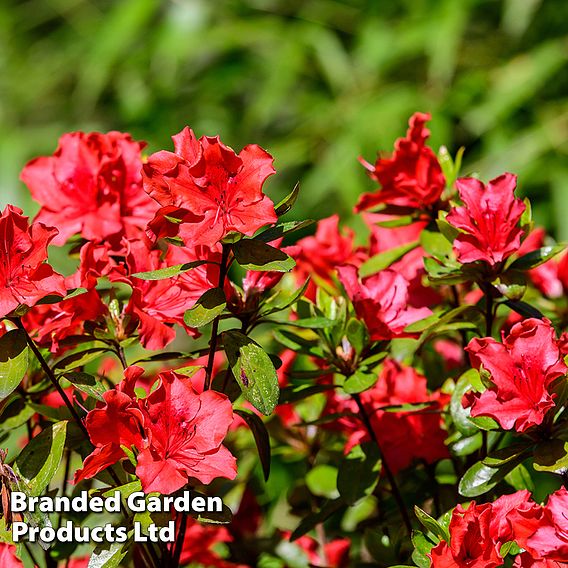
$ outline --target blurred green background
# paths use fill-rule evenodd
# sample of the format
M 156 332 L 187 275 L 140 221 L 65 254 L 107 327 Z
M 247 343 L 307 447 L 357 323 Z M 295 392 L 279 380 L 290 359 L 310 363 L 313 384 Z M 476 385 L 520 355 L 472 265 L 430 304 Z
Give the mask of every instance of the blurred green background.
M 416 110 L 432 112 L 432 147 L 445 143 L 453 154 L 462 144 L 466 149 L 463 173 L 478 172 L 485 180 L 506 170 L 519 174 L 522 193 L 531 196 L 537 222 L 546 225 L 559 239 L 568 239 L 568 2 L 564 0 L 120 0 L 3 0 L 0 4 L 0 201 L 18 204 L 31 214 L 37 210 L 17 176 L 28 158 L 53 152 L 63 131 L 121 129 L 149 142 L 149 151 L 172 147 L 169 137 L 188 123 L 198 134 L 221 135 L 223 141 L 237 149 L 250 142 L 259 143 L 274 155 L 279 174 L 270 181 L 266 191 L 277 201 L 300 179 L 304 191 L 295 216 L 320 218 L 337 211 L 348 219 L 358 194 L 374 187 L 357 161 L 358 154 L 372 161 L 378 149 L 391 151 L 394 139 L 404 133 L 408 117 Z

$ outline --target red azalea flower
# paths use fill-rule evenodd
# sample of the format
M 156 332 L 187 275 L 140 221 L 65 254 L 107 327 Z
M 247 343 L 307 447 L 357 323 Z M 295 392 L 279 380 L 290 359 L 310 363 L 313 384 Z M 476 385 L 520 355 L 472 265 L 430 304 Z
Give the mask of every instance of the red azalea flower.
M 113 131 L 106 134 L 76 132 L 65 134 L 60 138 L 58 148 L 52 156 L 36 158 L 28 163 L 22 172 L 21 179 L 29 188 L 33 197 L 42 206 L 36 219 L 58 228 L 60 232 L 54 240 L 54 244 L 63 245 L 69 237 L 78 233 L 88 240 L 111 238 L 115 244 L 122 236 L 139 237 L 158 207 L 143 190 L 141 180 L 142 163 L 140 154 L 146 143 L 134 141 L 129 134 Z
M 446 371 L 450 371 L 461 368 L 464 364 L 465 361 L 463 348 L 460 344 L 448 339 L 438 339 L 433 342 L 433 348 L 442 358 Z
M 529 535 L 533 534 L 540 522 L 542 507 L 533 501 L 530 494 L 527 490 L 523 490 L 510 494 L 501 496 L 492 503 L 492 516 L 490 524 L 490 531 L 494 541 L 503 544 L 510 541 L 514 541 L 524 548 L 524 544 Z
M 394 474 L 406 468 L 419 458 L 430 464 L 449 456 L 447 447 L 444 442 L 447 434 L 442 428 L 442 416 L 433 411 L 442 409 L 448 398 L 437 394 L 430 395 L 427 391 L 426 378 L 418 373 L 411 367 L 403 366 L 391 359 L 386 359 L 375 386 L 361 393 L 360 397 L 385 456 Z M 432 402 L 432 406 L 427 408 L 427 412 L 388 412 L 380 409 L 386 406 L 421 402 Z M 360 426 L 351 436 L 347 444 L 347 451 L 355 445 L 369 439 L 367 431 Z M 344 410 L 349 409 L 350 402 Z M 414 441 L 409 445 L 408 440 Z
M 566 568 L 568 565 L 566 562 L 563 562 L 545 559 L 534 559 L 528 552 L 524 552 L 516 556 L 515 561 L 513 565 L 514 568 Z
M 421 232 L 426 228 L 428 222 L 422 221 L 399 227 L 383 227 L 377 224 L 382 221 L 386 221 L 396 218 L 391 215 L 382 214 L 364 213 L 363 218 L 371 230 L 369 249 L 369 257 L 373 256 L 412 242 L 419 240 Z M 434 288 L 423 285 L 423 278 L 426 273 L 424 266 L 425 251 L 421 246 L 417 247 L 408 252 L 399 260 L 394 263 L 389 267 L 403 276 L 409 283 L 409 304 L 413 307 L 426 307 L 440 303 L 442 299 L 439 293 Z
M 85 422 L 86 427 L 95 449 L 90 455 L 85 458 L 82 469 L 77 470 L 74 477 L 74 483 L 93 477 L 103 470 L 126 456 L 120 445 L 128 447 L 134 446 L 139 449 L 145 446 L 147 433 L 145 429 L 146 417 L 140 408 L 134 393 L 134 386 L 137 380 L 145 371 L 139 367 L 131 366 L 125 370 L 123 381 L 114 389 L 107 391 L 103 394 L 104 403 L 99 402 L 96 408 L 88 413 Z
M 258 308 L 262 295 L 271 290 L 280 282 L 285 273 L 274 271 L 256 271 L 250 270 L 246 272 L 240 288 L 229 280 L 226 280 L 224 289 L 228 304 L 232 313 L 239 314 L 255 312 Z M 277 248 L 292 257 L 296 258 L 300 250 L 298 246 L 280 247 L 282 239 L 269 243 L 272 247 Z
M 354 232 L 346 227 L 339 229 L 339 215 L 335 215 L 318 221 L 317 228 L 315 235 L 300 239 L 297 243 L 298 250 L 295 256 L 296 264 L 294 271 L 298 283 L 303 284 L 309 276 L 316 281 L 321 280 L 326 283 L 331 283 L 333 274 L 338 266 L 345 264 L 357 265 L 364 260 L 362 252 L 354 249 Z M 315 299 L 316 283 L 311 280 L 305 295 L 311 299 Z
M 127 283 L 130 281 L 126 277 L 128 270 L 124 263 L 117 262 L 118 258 L 126 256 L 131 246 L 131 242 L 126 240 L 122 240 L 120 249 L 115 246 L 114 249 L 108 241 L 100 242 L 89 241 L 82 246 L 80 250 L 80 263 L 76 272 L 72 275 L 66 278 L 66 283 L 69 288 L 76 288 L 83 287 L 89 289 L 94 288 L 97 284 L 99 278 L 104 277 L 108 278 L 111 282 L 121 281 Z M 139 241 L 131 241 L 135 243 Z
M 499 554 L 498 547 L 491 534 L 490 525 L 492 517 L 492 508 L 491 504 L 476 505 L 473 501 L 466 510 L 460 504 L 454 509 L 449 526 L 450 538 L 450 543 L 442 541 L 432 549 L 429 555 L 432 568 L 454 568 L 458 567 L 479 568 L 493 568 L 504 565 L 503 559 Z
M 564 252 L 558 263 L 557 271 L 558 277 L 562 284 L 565 291 L 568 291 L 568 253 Z
M 563 292 L 563 284 L 559 277 L 559 265 L 556 258 L 552 258 L 546 262 L 528 271 L 528 275 L 533 282 L 536 288 L 551 298 L 558 298 L 562 296 Z M 518 257 L 543 247 L 546 234 L 544 229 L 540 228 L 536 228 L 525 238 L 517 252 Z
M 349 564 L 349 557 L 351 542 L 348 538 L 340 538 L 325 542 L 321 548 L 317 541 L 308 535 L 304 535 L 296 540 L 295 544 L 305 552 L 311 566 L 317 567 L 322 566 L 329 568 L 346 568 Z M 288 539 L 291 533 L 285 532 L 285 535 Z
M 63 276 L 55 272 L 47 262 L 47 245 L 57 234 L 57 230 L 36 222 L 28 226 L 28 217 L 22 215 L 22 210 L 8 204 L 0 217 L 0 241 L 2 245 L 0 252 L 0 317 L 6 316 L 20 305 L 33 306 L 41 299 L 51 294 L 65 296 L 67 292 Z
M 547 503 L 543 509 L 543 516 L 536 531 L 521 545 L 536 559 L 543 559 L 560 562 L 568 560 L 568 491 L 564 488 L 562 488 L 549 496 Z
M 0 542 L 0 565 L 4 568 L 23 568 L 24 566 L 21 560 L 17 557 L 16 552 L 16 545 L 10 544 L 4 542 Z
M 143 168 L 144 187 L 150 196 L 154 199 L 172 216 L 179 216 L 182 222 L 170 228 L 174 234 L 180 233 L 187 243 L 213 245 L 233 230 L 250 236 L 262 226 L 273 223 L 277 220 L 272 201 L 262 193 L 262 186 L 267 178 L 274 173 L 273 158 L 258 145 L 248 145 L 238 155 L 220 141 L 219 137 L 202 137 L 198 141 L 192 130 L 187 127 L 173 137 L 175 152 L 161 151 L 150 156 Z M 159 211 L 155 223 L 162 227 L 165 222 Z
M 60 353 L 60 342 L 67 337 L 82 333 L 85 322 L 93 322 L 102 317 L 108 312 L 107 307 L 102 302 L 96 290 L 92 289 L 85 293 L 54 304 L 34 306 L 22 319 L 27 331 L 32 335 L 39 345 L 48 347 L 52 353 Z
M 471 416 L 488 416 L 494 419 L 505 429 L 514 429 L 518 432 L 525 432 L 528 428 L 541 424 L 548 411 L 555 406 L 549 387 L 555 379 L 565 374 L 568 369 L 564 363 L 555 336 L 555 332 L 549 321 L 530 318 L 514 325 L 502 344 L 492 338 L 472 339 L 467 348 L 473 366 L 478 369 L 482 366 L 490 373 L 493 386 L 482 393 L 467 393 L 464 398 L 464 406 L 471 406 Z
M 493 267 L 519 250 L 522 231 L 517 225 L 525 209 L 525 204 L 514 196 L 517 180 L 516 176 L 508 172 L 488 182 L 487 187 L 479 180 L 472 178 L 460 178 L 456 183 L 463 206 L 453 208 L 445 219 L 461 232 L 454 242 L 454 249 L 460 263 L 469 263 L 482 260 Z
M 246 566 L 238 564 L 222 559 L 214 550 L 216 544 L 232 542 L 233 539 L 226 528 L 212 525 L 203 525 L 188 516 L 185 536 L 180 561 L 181 566 L 187 564 L 205 566 L 213 568 L 247 568 Z
M 95 449 L 85 460 L 82 469 L 75 473 L 75 483 L 93 476 L 126 456 L 120 446 L 135 447 L 139 450 L 136 472 L 145 492 L 172 493 L 186 484 L 190 476 L 206 484 L 218 477 L 233 479 L 236 475 L 236 460 L 222 444 L 233 418 L 231 403 L 225 395 L 214 391 L 197 392 L 189 379 L 172 371 L 161 373 L 156 378 L 160 384 L 147 398 L 137 399 L 133 387 L 144 372 L 140 367 L 129 367 L 125 372 L 125 378 L 116 388 L 107 392 L 103 396 L 106 401 L 87 414 L 86 426 Z
M 222 443 L 233 420 L 232 404 L 224 394 L 209 390 L 198 395 L 189 380 L 172 372 L 159 374 L 162 383 L 143 402 L 150 443 L 139 455 L 136 472 L 142 483 L 142 488 L 147 493 L 157 491 L 163 494 L 170 494 L 184 486 L 190 477 L 195 478 L 206 485 L 218 477 L 233 479 L 236 475 L 236 460 Z
M 397 337 L 409 336 L 403 332 L 405 327 L 432 314 L 431 310 L 425 307 L 421 308 L 408 307 L 408 281 L 394 270 L 388 269 L 359 281 L 356 267 L 349 265 L 338 267 L 339 278 L 352 302 L 358 317 L 364 321 L 369 331 L 372 340 L 387 340 Z
M 139 334 L 142 345 L 147 349 L 160 350 L 174 340 L 175 333 L 170 324 L 179 324 L 191 335 L 197 335 L 197 331 L 186 326 L 183 318 L 185 311 L 193 306 L 203 293 L 217 285 L 219 277 L 219 264 L 207 263 L 171 278 L 160 280 L 146 280 L 130 277 L 130 281 L 133 291 L 125 312 L 139 321 Z M 131 242 L 131 248 L 127 260 L 130 274 L 158 269 L 199 260 L 220 261 L 221 254 L 202 246 L 192 249 L 170 246 L 164 258 L 159 250 L 149 251 L 143 241 Z
M 366 193 L 361 196 L 355 208 L 356 212 L 373 208 L 383 204 L 416 208 L 424 208 L 438 201 L 445 187 L 445 179 L 436 156 L 432 150 L 425 145 L 430 133 L 425 124 L 432 117 L 428 114 L 416 113 L 409 119 L 409 127 L 406 137 L 398 139 L 395 144 L 395 152 L 391 158 L 378 158 L 374 166 L 361 159 L 359 160 L 369 172 L 369 176 L 381 185 L 381 189 L 372 193 Z

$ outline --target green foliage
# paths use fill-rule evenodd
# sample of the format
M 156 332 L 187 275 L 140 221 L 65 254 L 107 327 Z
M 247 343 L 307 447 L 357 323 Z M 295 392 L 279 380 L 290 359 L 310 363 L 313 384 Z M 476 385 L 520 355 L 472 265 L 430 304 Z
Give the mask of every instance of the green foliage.
M 279 395 L 278 380 L 274 366 L 270 358 L 262 348 L 256 342 L 237 331 L 228 331 L 222 334 L 222 338 L 232 372 L 240 386 L 246 399 L 265 415 L 271 414 L 277 404 Z
M 26 373 L 29 363 L 29 348 L 27 344 L 26 334 L 17 328 L 8 332 L 0 338 L 0 402 L 9 396 L 17 387 Z
M 357 195 L 373 187 L 356 158 L 359 154 L 372 162 L 378 149 L 389 152 L 409 115 L 417 109 L 433 112 L 432 145 L 436 152 L 443 141 L 452 157 L 465 145 L 462 173 L 478 172 L 484 180 L 507 169 L 519 173 L 522 190 L 534 199 L 534 221 L 557 229 L 559 238 L 567 239 L 568 181 L 562 150 L 566 144 L 567 103 L 565 74 L 567 57 L 565 46 L 567 11 L 566 3 L 518 0 L 456 2 L 452 0 L 399 1 L 384 3 L 368 0 L 346 2 L 263 0 L 161 2 L 157 0 L 130 0 L 122 2 L 75 0 L 17 2 L 10 0 L 0 6 L 0 116 L 0 181 L 2 200 L 28 208 L 30 201 L 16 180 L 22 165 L 33 156 L 53 152 L 56 138 L 66 130 L 129 130 L 136 138 L 149 140 L 149 151 L 171 147 L 170 135 L 189 123 L 199 135 L 220 133 L 227 143 L 238 149 L 253 140 L 273 153 L 280 175 L 269 181 L 269 194 L 278 203 L 301 178 L 303 199 L 294 214 L 297 218 L 322 217 L 337 212 L 348 217 Z
M 271 456 L 270 439 L 267 430 L 262 420 L 255 414 L 249 411 L 237 409 L 235 411 L 247 424 L 253 434 L 257 448 L 262 467 L 265 480 L 269 479 Z
M 236 260 L 242 268 L 249 270 L 262 271 L 271 271 L 286 272 L 292 269 L 295 265 L 294 260 L 284 252 L 265 243 L 259 240 L 251 239 L 242 239 L 233 245 L 233 249 Z
M 60 421 L 45 429 L 36 437 L 31 440 L 22 451 L 16 461 L 18 472 L 27 484 L 30 494 L 36 496 L 41 495 L 56 473 L 62 457 L 66 438 L 67 421 Z
M 213 288 L 208 290 L 199 298 L 194 306 L 185 312 L 184 317 L 184 322 L 189 326 L 199 328 L 211 322 L 224 311 L 226 304 L 225 294 L 221 288 Z

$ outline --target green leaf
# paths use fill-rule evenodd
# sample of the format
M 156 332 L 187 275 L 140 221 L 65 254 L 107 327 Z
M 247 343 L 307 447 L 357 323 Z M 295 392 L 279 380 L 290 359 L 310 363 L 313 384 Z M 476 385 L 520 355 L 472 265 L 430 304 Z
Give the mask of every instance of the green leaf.
M 274 338 L 284 346 L 296 352 L 311 355 L 316 357 L 323 358 L 324 356 L 322 349 L 319 346 L 319 342 L 316 340 L 310 340 L 286 330 L 282 329 L 274 331 Z
M 483 464 L 492 467 L 498 467 L 509 462 L 514 459 L 523 452 L 528 451 L 529 446 L 526 444 L 516 444 L 502 448 L 492 452 L 482 460 Z
M 135 273 L 131 276 L 143 280 L 161 280 L 174 277 L 207 263 L 209 261 L 200 260 L 191 262 L 180 264 L 151 271 Z
M 534 453 L 534 461 L 533 466 L 536 471 L 545 471 L 555 473 L 562 473 L 568 470 L 568 442 L 557 439 L 553 439 L 538 443 Z
M 102 495 L 105 497 L 114 496 L 115 491 L 119 491 L 123 499 L 125 499 L 133 493 L 141 490 L 141 482 L 137 478 L 137 480 L 127 483 L 121 486 L 111 488 L 103 492 Z
M 525 302 L 521 300 L 507 300 L 503 303 L 516 312 L 523 316 L 527 318 L 532 318 L 543 319 L 544 315 L 536 308 Z
M 395 219 L 384 221 L 376 222 L 377 226 L 385 228 L 395 228 L 409 225 L 416 221 L 415 217 L 412 215 L 405 215 L 399 217 Z
M 320 464 L 312 468 L 306 475 L 306 485 L 312 494 L 321 497 L 332 498 L 337 498 L 339 495 L 337 488 L 338 470 L 336 467 L 326 464 Z
M 107 347 L 96 347 L 74 353 L 59 360 L 54 366 L 54 370 L 60 373 L 64 373 L 83 366 L 89 362 L 95 359 L 104 353 L 111 350 Z
M 231 509 L 223 503 L 222 510 L 221 512 L 212 512 L 192 513 L 191 516 L 202 523 L 213 524 L 227 524 L 231 522 L 233 517 Z M 205 495 L 195 490 L 191 490 L 192 498 L 198 496 L 206 499 Z
M 63 375 L 64 378 L 71 383 L 78 389 L 88 395 L 98 400 L 104 400 L 102 396 L 107 390 L 101 382 L 95 376 L 82 372 L 71 372 Z
M 450 538 L 448 530 L 444 527 L 435 519 L 419 507 L 415 505 L 414 510 L 415 514 L 418 519 L 423 526 L 440 540 L 445 540 L 443 541 L 449 542 Z
M 546 246 L 530 252 L 517 259 L 511 264 L 510 268 L 516 270 L 527 270 L 532 269 L 546 262 L 566 249 L 566 245 L 558 244 L 559 245 Z
M 365 261 L 359 269 L 359 273 L 360 277 L 367 277 L 387 268 L 400 259 L 406 254 L 417 247 L 420 243 L 417 241 L 413 241 L 377 254 Z
M 242 418 L 246 422 L 252 433 L 256 444 L 265 480 L 268 480 L 270 472 L 271 454 L 270 439 L 264 422 L 255 414 L 249 411 L 237 409 L 233 411 Z
M 303 285 L 292 293 L 288 293 L 282 290 L 279 290 L 265 302 L 260 312 L 263 317 L 283 310 L 295 304 L 302 296 L 306 290 L 309 284 L 309 277 Z
M 29 348 L 27 344 L 27 340 L 26 333 L 20 329 L 14 329 L 4 334 L 0 339 L 0 400 L 4 400 L 9 395 L 18 387 L 28 368 L 29 362 Z
M 448 266 L 442 264 L 434 258 L 426 257 L 424 260 L 424 265 L 430 281 L 437 284 L 448 284 L 446 285 L 457 284 L 469 280 L 470 276 L 465 273 L 464 269 L 460 267 Z
M 525 234 L 529 234 L 532 230 L 533 226 L 532 215 L 532 207 L 529 197 L 524 197 L 523 201 L 525 208 L 520 220 L 520 225 L 523 230 Z
M 226 299 L 223 290 L 219 288 L 213 288 L 206 291 L 197 301 L 194 306 L 186 311 L 184 315 L 184 321 L 189 327 L 198 328 L 208 324 L 213 321 L 216 317 L 222 313 L 226 306 Z
M 450 437 L 449 444 L 449 448 L 452 454 L 458 456 L 467 456 L 472 454 L 481 448 L 483 441 L 482 435 L 480 431 L 476 431 L 473 435 L 462 435 L 458 430 L 457 434 L 460 436 L 455 440 L 455 435 Z
M 121 563 L 122 559 L 126 556 L 125 543 L 114 542 L 116 543 L 106 543 L 97 545 L 94 550 L 89 559 L 88 566 L 87 568 L 117 568 Z
M 67 421 L 62 421 L 49 426 L 29 442 L 16 459 L 17 470 L 29 487 L 31 495 L 38 496 L 42 494 L 57 472 L 63 453 L 66 436 Z
M 452 255 L 452 242 L 447 239 L 443 233 L 434 231 L 423 230 L 420 235 L 420 244 L 426 253 L 443 262 L 447 260 Z
M 363 497 L 371 494 L 379 481 L 381 469 L 380 453 L 375 443 L 369 442 L 364 442 L 352 448 L 348 454 L 343 457 L 339 465 L 339 471 L 337 481 L 337 487 L 342 498 L 349 504 L 353 504 Z
M 334 325 L 334 321 L 324 317 L 314 316 L 316 317 L 307 318 L 296 320 L 292 320 L 288 322 L 278 322 L 281 323 L 287 323 L 291 326 L 308 329 L 325 329 L 330 327 Z
M 460 481 L 458 489 L 460 494 L 466 497 L 476 497 L 489 491 L 505 478 L 505 476 L 524 460 L 525 456 L 525 452 L 521 452 L 512 459 L 498 467 L 492 467 L 484 465 L 480 460 L 468 469 Z
M 451 188 L 454 184 L 459 174 L 464 151 L 464 147 L 459 148 L 456 154 L 455 160 L 452 158 L 446 146 L 440 146 L 438 154 L 438 160 L 445 178 L 447 187 Z
M 427 328 L 422 332 L 419 341 L 419 345 L 423 344 L 436 332 L 442 332 L 448 324 L 459 322 L 471 322 L 480 313 L 478 307 L 467 305 L 463 305 L 452 309 L 440 316 Z M 407 331 L 408 327 L 404 329 Z
M 289 539 L 291 543 L 296 540 L 326 520 L 339 510 L 345 505 L 342 499 L 327 500 L 320 510 L 305 517 L 291 535 Z
M 303 229 L 313 224 L 316 221 L 308 219 L 309 220 L 295 221 L 291 221 L 279 224 L 264 231 L 254 237 L 254 240 L 258 240 L 267 243 L 274 241 L 289 233 Z
M 356 318 L 351 318 L 347 323 L 345 334 L 350 344 L 354 349 L 357 354 L 360 354 L 369 343 L 369 335 L 365 324 Z
M 275 211 L 277 216 L 282 216 L 286 213 L 291 210 L 297 199 L 299 193 L 300 187 L 299 182 L 297 182 L 294 187 L 290 194 L 289 194 L 275 206 Z
M 459 431 L 463 434 L 467 436 L 475 434 L 478 430 L 476 426 L 470 421 L 470 409 L 462 407 L 462 399 L 466 392 L 472 390 L 472 382 L 479 374 L 476 369 L 470 369 L 459 377 L 453 392 L 450 403 L 450 412 L 453 421 Z
M 444 212 L 439 212 L 440 217 L 436 221 L 437 226 L 440 232 L 451 245 L 460 233 L 458 229 L 446 221 Z
M 265 243 L 254 239 L 243 239 L 235 244 L 233 247 L 235 258 L 239 265 L 245 269 L 256 271 L 266 271 L 289 272 L 295 265 L 295 261 L 284 252 Z
M 87 292 L 87 288 L 77 288 L 68 291 L 68 293 L 64 296 L 54 295 L 56 294 L 46 296 L 38 301 L 36 305 L 44 305 L 58 303 L 64 300 L 67 300 L 83 294 Z
M 524 273 L 520 271 L 511 269 L 501 275 L 492 283 L 499 292 L 509 300 L 520 300 L 523 296 L 526 290 L 527 281 Z
M 35 409 L 25 402 L 27 401 L 20 396 L 15 395 L 3 409 L 0 415 L 0 422 L 2 426 L 2 430 L 8 430 L 17 428 L 22 425 L 35 414 Z
M 334 385 L 319 384 L 321 385 L 313 385 L 309 386 L 303 385 L 294 385 L 286 387 L 280 390 L 279 400 L 278 404 L 285 404 L 295 402 L 320 393 L 336 388 Z
M 246 399 L 263 414 L 268 415 L 272 413 L 278 401 L 279 392 L 278 379 L 276 371 L 270 358 L 259 344 L 237 331 L 231 330 L 223 333 L 222 338 L 228 360 L 234 376 L 239 384 Z
M 519 464 L 518 466 L 505 476 L 504 480 L 516 490 L 519 491 L 525 489 L 533 493 L 535 489 L 535 485 L 527 469 L 523 464 Z
M 429 540 L 421 531 L 413 530 L 412 532 L 411 539 L 415 549 L 412 554 L 412 559 L 419 568 L 430 568 L 431 562 L 429 557 L 427 556 L 436 544 Z
M 378 378 L 376 373 L 368 373 L 358 370 L 354 374 L 347 378 L 343 385 L 343 390 L 348 394 L 355 394 L 360 393 L 374 386 L 377 382 Z
M 412 323 L 405 327 L 404 330 L 405 333 L 421 333 L 427 329 L 431 328 L 435 324 L 440 320 L 440 314 L 433 313 L 433 314 L 425 318 Z
M 412 402 L 414 403 L 395 404 L 391 405 L 381 406 L 380 409 L 382 411 L 394 413 L 407 412 L 418 412 L 432 407 L 437 404 L 434 402 Z

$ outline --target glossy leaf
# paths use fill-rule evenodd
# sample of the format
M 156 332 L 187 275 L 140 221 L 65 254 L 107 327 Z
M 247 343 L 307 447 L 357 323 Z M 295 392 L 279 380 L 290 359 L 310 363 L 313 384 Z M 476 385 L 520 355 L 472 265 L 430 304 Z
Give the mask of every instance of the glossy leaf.
M 31 495 L 38 496 L 42 494 L 57 472 L 63 453 L 66 437 L 67 421 L 60 421 L 46 428 L 29 442 L 16 459 L 16 465 L 19 472 L 30 488 Z
M 254 239 L 267 243 L 274 241 L 281 238 L 285 235 L 289 233 L 303 229 L 313 224 L 313 220 L 307 219 L 309 220 L 295 221 L 291 221 L 279 224 L 273 227 L 267 229 L 254 237 Z
M 143 280 L 161 280 L 174 277 L 207 263 L 207 261 L 199 260 L 195 261 L 176 265 L 151 271 L 141 272 L 132 274 L 133 277 Z
M 475 464 L 468 469 L 460 481 L 458 489 L 460 494 L 466 497 L 476 497 L 488 492 L 504 479 L 507 474 L 523 461 L 525 457 L 524 453 L 519 453 L 514 458 L 498 467 L 492 467 L 485 465 L 480 461 Z
M 239 409 L 235 409 L 234 412 L 246 422 L 254 437 L 262 467 L 265 480 L 268 480 L 270 472 L 271 456 L 270 438 L 264 422 L 255 414 L 249 411 Z
M 362 371 L 356 371 L 354 374 L 347 378 L 343 384 L 343 390 L 348 394 L 355 394 L 360 393 L 374 386 L 378 379 L 377 374 L 372 372 L 370 373 L 366 373 Z
M 413 241 L 377 254 L 365 261 L 359 268 L 359 276 L 363 278 L 377 273 L 389 267 L 400 259 L 406 254 L 417 247 L 420 243 L 417 241 Z
M 254 239 L 243 239 L 235 244 L 233 247 L 235 258 L 239 265 L 245 269 L 256 271 L 266 271 L 289 272 L 295 265 L 295 261 L 284 252 L 265 243 Z
M 219 315 L 223 312 L 226 306 L 226 300 L 224 292 L 219 288 L 212 288 L 204 293 L 197 301 L 194 306 L 186 311 L 184 315 L 184 322 L 190 327 L 199 328 L 211 322 Z
M 82 372 L 71 372 L 63 375 L 63 377 L 74 385 L 78 389 L 88 395 L 99 400 L 103 400 L 103 395 L 107 390 L 101 382 L 95 376 Z
M 300 187 L 299 183 L 296 183 L 292 191 L 283 199 L 275 206 L 275 211 L 278 217 L 282 216 L 291 210 L 295 203 L 299 194 Z
M 532 269 L 546 262 L 566 249 L 566 245 L 560 245 L 546 246 L 530 252 L 517 259 L 511 264 L 510 268 L 516 270 L 527 270 Z
M 18 329 L 14 329 L 4 334 L 0 339 L 0 400 L 4 400 L 17 388 L 24 376 L 28 368 L 30 354 L 25 331 Z
M 415 505 L 414 510 L 415 514 L 418 519 L 423 526 L 440 540 L 449 541 L 449 535 L 448 530 L 444 527 L 434 518 L 419 507 Z
M 337 480 L 337 487 L 342 498 L 348 503 L 353 504 L 361 498 L 372 493 L 380 478 L 381 466 L 380 454 L 376 444 L 368 441 L 356 446 L 345 456 L 342 459 L 339 466 L 339 472 Z
M 278 401 L 279 392 L 278 379 L 273 363 L 262 347 L 253 340 L 237 331 L 232 330 L 222 333 L 223 342 L 229 363 L 233 373 L 246 399 L 263 414 L 268 415 L 272 413 Z

